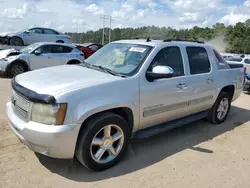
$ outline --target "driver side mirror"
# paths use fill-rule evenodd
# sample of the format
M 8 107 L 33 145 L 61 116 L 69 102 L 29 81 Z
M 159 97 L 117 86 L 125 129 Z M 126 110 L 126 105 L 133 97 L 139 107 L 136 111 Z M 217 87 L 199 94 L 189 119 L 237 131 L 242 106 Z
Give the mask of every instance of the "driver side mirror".
M 30 31 L 28 30 L 27 31 L 23 31 L 25 32 L 23 33 L 30 34 Z
M 152 71 L 147 71 L 146 76 L 148 80 L 148 81 L 152 81 L 158 79 L 169 78 L 173 77 L 174 73 L 173 69 L 171 67 L 167 66 L 155 66 Z
M 40 50 L 36 50 L 35 49 L 34 54 L 38 56 L 39 54 L 40 56 L 41 52 Z

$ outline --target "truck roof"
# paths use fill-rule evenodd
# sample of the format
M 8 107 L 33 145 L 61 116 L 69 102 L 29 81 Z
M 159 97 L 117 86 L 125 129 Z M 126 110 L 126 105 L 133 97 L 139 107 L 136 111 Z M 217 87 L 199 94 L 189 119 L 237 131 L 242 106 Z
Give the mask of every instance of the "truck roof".
M 179 44 L 187 45 L 204 46 L 210 46 L 210 45 L 200 41 L 194 41 L 175 39 L 158 40 L 151 39 L 147 38 L 149 39 L 139 39 L 123 40 L 115 41 L 112 43 L 122 43 L 135 44 L 146 45 L 154 47 L 159 45 L 162 44 L 168 43 Z

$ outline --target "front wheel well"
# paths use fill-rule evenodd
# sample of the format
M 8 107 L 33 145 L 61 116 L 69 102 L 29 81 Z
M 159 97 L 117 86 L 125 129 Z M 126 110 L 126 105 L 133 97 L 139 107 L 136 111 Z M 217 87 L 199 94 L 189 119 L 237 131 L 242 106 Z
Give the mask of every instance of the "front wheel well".
M 127 107 L 117 107 L 119 108 L 115 108 L 99 112 L 88 117 L 82 124 L 81 129 L 85 128 L 84 127 L 84 124 L 88 121 L 96 116 L 106 112 L 111 112 L 120 116 L 126 121 L 129 126 L 129 127 L 131 131 L 132 132 L 134 125 L 134 120 L 133 113 L 131 109 Z
M 80 64 L 81 62 L 79 60 L 75 59 L 69 61 L 68 60 L 67 65 L 77 64 Z
M 227 93 L 230 95 L 231 101 L 233 97 L 234 96 L 235 88 L 233 85 L 227 85 L 229 86 L 224 86 L 226 87 L 222 88 L 221 92 Z

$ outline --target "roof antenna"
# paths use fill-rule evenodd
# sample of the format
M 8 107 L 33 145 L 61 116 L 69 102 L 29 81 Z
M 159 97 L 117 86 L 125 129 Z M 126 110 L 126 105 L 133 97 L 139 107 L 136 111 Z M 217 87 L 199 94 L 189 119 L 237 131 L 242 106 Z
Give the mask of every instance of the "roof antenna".
M 149 36 L 146 41 L 146 42 L 150 42 L 151 40 Z

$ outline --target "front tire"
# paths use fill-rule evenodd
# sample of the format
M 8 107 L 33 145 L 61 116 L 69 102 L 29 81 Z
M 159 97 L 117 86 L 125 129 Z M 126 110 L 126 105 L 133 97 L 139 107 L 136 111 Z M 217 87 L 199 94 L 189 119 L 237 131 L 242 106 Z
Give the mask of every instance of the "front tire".
M 12 37 L 10 40 L 10 45 L 17 46 L 24 46 L 24 41 L 19 37 Z
M 215 124 L 219 124 L 223 123 L 226 119 L 230 110 L 231 106 L 231 98 L 230 94 L 225 92 L 221 92 L 212 108 L 210 110 L 207 119 L 211 122 Z
M 10 65 L 7 70 L 7 76 L 10 78 L 12 78 L 18 75 L 18 74 L 22 74 L 22 73 L 26 72 L 26 67 L 21 63 L 14 63 Z
M 80 131 L 75 153 L 78 160 L 85 166 L 89 169 L 95 171 L 100 171 L 105 170 L 117 164 L 125 153 L 128 147 L 130 136 L 130 130 L 128 125 L 126 121 L 120 116 L 116 114 L 110 112 L 107 112 L 94 116 L 84 125 L 85 127 Z

